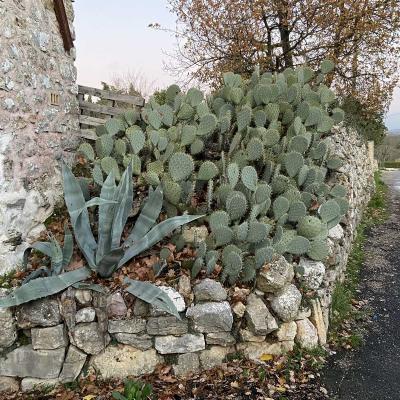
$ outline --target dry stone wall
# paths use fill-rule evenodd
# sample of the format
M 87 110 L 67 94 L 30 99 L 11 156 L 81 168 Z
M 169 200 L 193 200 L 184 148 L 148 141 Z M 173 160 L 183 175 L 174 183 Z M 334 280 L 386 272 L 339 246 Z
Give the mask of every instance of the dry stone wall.
M 212 279 L 192 281 L 184 274 L 174 287 L 163 287 L 180 312 L 180 320 L 124 293 L 101 294 L 93 291 L 69 289 L 58 297 L 43 299 L 9 310 L 0 310 L 0 346 L 2 350 L 0 362 L 0 387 L 14 389 L 21 383 L 22 390 L 30 390 L 36 385 L 46 385 L 73 381 L 85 371 L 93 372 L 104 378 L 135 376 L 153 372 L 158 364 L 170 364 L 176 376 L 211 368 L 225 361 L 228 354 L 240 352 L 247 358 L 260 362 L 263 354 L 278 355 L 291 350 L 295 344 L 308 348 L 326 344 L 332 292 L 337 281 L 342 280 L 355 231 L 373 190 L 373 169 L 364 143 L 355 133 L 340 129 L 330 140 L 335 154 L 345 159 L 346 163 L 331 179 L 331 184 L 342 183 L 348 188 L 350 209 L 339 225 L 329 230 L 330 258 L 324 263 L 301 258 L 297 264 L 291 264 L 281 257 L 266 265 L 261 270 L 254 289 L 234 287 L 229 289 Z
M 0 275 L 14 268 L 21 263 L 21 254 L 29 242 L 33 241 L 44 227 L 43 222 L 52 212 L 54 206 L 62 192 L 56 160 L 62 156 L 67 157 L 76 148 L 78 121 L 76 70 L 74 66 L 74 48 L 68 54 L 64 49 L 52 0 L 0 0 L 0 196 Z M 64 0 L 66 10 L 72 33 L 73 10 L 71 0 Z M 57 102 L 57 95 L 59 104 L 50 104 Z

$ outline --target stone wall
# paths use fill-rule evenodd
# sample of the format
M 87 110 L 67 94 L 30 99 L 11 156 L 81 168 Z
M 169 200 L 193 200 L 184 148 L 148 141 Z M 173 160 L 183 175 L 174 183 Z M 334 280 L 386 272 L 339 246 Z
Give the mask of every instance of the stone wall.
M 175 375 L 184 375 L 221 364 L 229 353 L 240 352 L 246 357 L 260 362 L 262 354 L 278 355 L 291 350 L 296 342 L 301 346 L 307 348 L 326 344 L 326 340 L 332 292 L 337 281 L 343 279 L 345 268 L 357 225 L 373 190 L 373 167 L 370 163 L 366 146 L 355 133 L 338 130 L 330 140 L 335 154 L 346 159 L 346 164 L 331 177 L 331 184 L 342 183 L 348 188 L 350 208 L 340 224 L 328 231 L 331 254 L 325 264 L 301 258 L 298 264 L 291 264 L 281 257 L 261 268 L 254 291 L 244 288 L 224 288 L 219 282 L 209 279 L 192 282 L 185 274 L 181 276 L 175 287 L 163 287 L 181 314 L 181 320 L 160 311 L 125 293 L 101 294 L 95 292 L 70 289 L 56 298 L 39 300 L 12 310 L 0 310 L 0 346 L 4 359 L 0 359 L 0 388 L 18 388 L 20 383 L 16 378 L 22 378 L 22 390 L 29 390 L 35 385 L 72 381 L 80 375 L 85 363 L 88 367 L 87 371 L 96 373 L 103 378 L 137 376 L 154 371 L 158 364 L 171 364 Z
M 39 232 L 44 229 L 43 222 L 51 214 L 61 192 L 57 161 L 62 156 L 67 157 L 76 146 L 78 122 L 78 113 L 76 75 L 74 64 L 74 49 L 68 54 L 64 49 L 63 44 L 55 14 L 52 0 L 0 0 L 0 195 L 0 275 L 14 268 L 21 263 L 21 254 L 29 242 L 37 238 Z M 72 32 L 73 10 L 71 0 L 64 0 Z M 50 93 L 59 95 L 59 105 L 52 105 L 50 101 Z

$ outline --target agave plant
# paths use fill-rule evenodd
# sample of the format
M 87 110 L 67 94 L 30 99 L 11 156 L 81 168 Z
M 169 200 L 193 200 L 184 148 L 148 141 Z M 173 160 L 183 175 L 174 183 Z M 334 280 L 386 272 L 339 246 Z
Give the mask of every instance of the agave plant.
M 202 217 L 201 215 L 186 215 L 170 218 L 156 224 L 161 211 L 163 200 L 163 193 L 160 187 L 150 193 L 148 199 L 127 238 L 121 243 L 122 234 L 132 208 L 133 200 L 133 187 L 131 165 L 123 174 L 118 185 L 116 185 L 113 171 L 111 171 L 103 185 L 99 198 L 94 198 L 86 202 L 80 184 L 66 164 L 62 163 L 62 170 L 65 201 L 68 209 L 76 241 L 89 266 L 77 270 L 43 278 L 38 278 L 22 286 L 6 297 L 0 300 L 0 308 L 18 305 L 42 297 L 57 293 L 89 277 L 92 271 L 107 279 L 119 268 L 134 257 L 151 247 L 176 229 L 183 225 Z M 175 306 L 165 292 L 149 282 L 133 281 L 126 278 L 125 283 L 129 285 L 126 290 L 137 297 L 180 318 Z M 36 243 L 33 247 L 50 255 L 55 254 L 53 263 L 56 271 L 60 272 L 64 265 L 62 261 L 60 268 L 59 245 L 43 243 Z M 88 207 L 98 206 L 98 238 L 97 243 L 92 231 L 89 218 Z
M 34 279 L 45 276 L 52 276 L 59 275 L 69 264 L 71 260 L 73 252 L 73 237 L 71 232 L 66 225 L 64 231 L 64 243 L 63 248 L 53 235 L 49 234 L 50 242 L 36 242 L 25 250 L 23 260 L 23 267 L 26 269 L 28 257 L 32 249 L 39 251 L 49 257 L 51 262 L 50 267 L 43 266 L 33 271 L 23 280 L 22 284 L 25 284 Z

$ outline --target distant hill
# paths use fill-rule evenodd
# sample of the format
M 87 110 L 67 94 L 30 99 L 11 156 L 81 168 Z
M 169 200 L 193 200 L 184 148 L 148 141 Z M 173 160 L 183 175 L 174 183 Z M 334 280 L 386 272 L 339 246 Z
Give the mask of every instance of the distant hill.
M 389 131 L 389 135 L 400 135 L 400 129 L 393 129 Z

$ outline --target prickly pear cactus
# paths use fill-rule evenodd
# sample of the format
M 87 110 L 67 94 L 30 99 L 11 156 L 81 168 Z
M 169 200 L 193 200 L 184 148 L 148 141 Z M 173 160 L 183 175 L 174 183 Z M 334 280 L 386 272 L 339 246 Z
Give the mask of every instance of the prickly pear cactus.
M 160 104 L 152 97 L 140 113 L 131 111 L 98 128 L 98 137 L 94 147 L 86 143 L 78 149 L 93 166 L 93 179 L 100 186 L 103 181 L 103 174 L 113 169 L 116 173 L 131 162 L 138 184 L 163 185 L 165 196 L 165 209 L 168 214 L 175 215 L 191 208 L 194 195 L 196 207 L 208 213 L 209 236 L 206 245 L 197 245 L 197 255 L 191 275 L 195 276 L 202 270 L 211 273 L 218 261 L 223 267 L 221 278 L 231 283 L 241 280 L 247 282 L 255 278 L 258 270 L 277 253 L 292 257 L 307 255 L 314 260 L 324 260 L 328 254 L 327 237 L 329 229 L 339 223 L 348 208 L 345 188 L 339 184 L 331 188 L 327 183 L 332 172 L 342 167 L 343 161 L 330 154 L 326 139 L 331 133 L 332 127 L 342 121 L 345 113 L 336 106 L 335 94 L 323 83 L 325 74 L 331 70 L 332 62 L 322 62 L 320 70 L 315 72 L 306 66 L 287 70 L 278 74 L 254 72 L 249 80 L 232 73 L 224 74 L 222 87 L 207 97 L 198 89 L 191 89 L 184 93 L 174 84 L 166 90 L 166 104 Z

